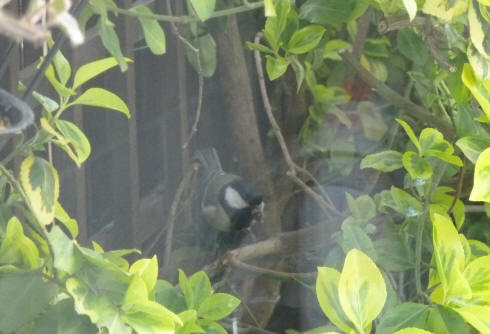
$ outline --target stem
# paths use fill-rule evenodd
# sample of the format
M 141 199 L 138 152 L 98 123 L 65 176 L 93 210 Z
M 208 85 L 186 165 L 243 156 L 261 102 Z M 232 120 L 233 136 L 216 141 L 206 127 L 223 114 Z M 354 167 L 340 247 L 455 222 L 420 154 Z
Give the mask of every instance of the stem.
M 142 17 L 149 18 L 164 22 L 179 23 L 184 23 L 197 22 L 201 21 L 198 17 L 188 16 L 178 16 L 158 14 L 141 13 L 133 11 L 130 9 L 114 8 L 110 8 L 111 11 L 116 13 L 125 15 L 133 17 Z M 244 5 L 227 9 L 216 11 L 209 17 L 209 19 L 238 14 L 241 13 L 258 9 L 263 7 L 264 3 L 260 0 L 259 2 L 251 3 Z
M 416 291 L 418 296 L 422 296 L 424 293 L 422 289 L 421 276 L 422 252 L 422 242 L 425 223 L 427 215 L 432 194 L 437 187 L 440 182 L 443 175 L 447 167 L 447 163 L 443 163 L 443 166 L 439 169 L 439 173 L 433 178 L 433 182 L 429 191 L 424 200 L 423 212 L 418 222 L 416 239 L 415 252 L 415 275 Z

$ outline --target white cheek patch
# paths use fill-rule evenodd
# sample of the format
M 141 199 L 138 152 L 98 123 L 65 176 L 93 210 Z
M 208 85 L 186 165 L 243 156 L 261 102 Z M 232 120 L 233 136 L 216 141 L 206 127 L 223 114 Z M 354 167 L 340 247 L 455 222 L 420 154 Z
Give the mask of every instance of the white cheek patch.
M 249 206 L 249 204 L 243 200 L 242 196 L 234 189 L 230 187 L 226 187 L 225 194 L 224 198 L 226 202 L 231 208 L 238 209 L 243 209 Z

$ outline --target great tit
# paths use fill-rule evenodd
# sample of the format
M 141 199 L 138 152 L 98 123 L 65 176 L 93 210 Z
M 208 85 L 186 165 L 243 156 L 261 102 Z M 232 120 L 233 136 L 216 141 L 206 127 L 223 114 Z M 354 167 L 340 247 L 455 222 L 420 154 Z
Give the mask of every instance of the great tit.
M 264 205 L 262 195 L 255 184 L 239 176 L 224 172 L 218 154 L 214 148 L 207 148 L 196 151 L 194 158 L 201 166 L 201 210 L 205 221 L 219 231 L 224 232 L 239 231 L 247 228 L 255 221 L 259 219 L 262 213 Z

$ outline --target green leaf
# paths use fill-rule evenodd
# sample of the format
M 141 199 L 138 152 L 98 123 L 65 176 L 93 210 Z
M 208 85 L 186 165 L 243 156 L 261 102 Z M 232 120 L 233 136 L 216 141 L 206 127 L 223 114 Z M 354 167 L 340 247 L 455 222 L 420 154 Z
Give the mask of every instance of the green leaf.
M 377 258 L 377 253 L 374 247 L 373 243 L 365 231 L 361 227 L 357 226 L 352 223 L 352 219 L 347 218 L 344 222 L 342 228 L 342 236 L 341 245 L 344 253 L 346 253 L 353 249 L 357 249 L 362 251 L 369 255 L 370 257 Z
M 430 330 L 435 333 L 448 334 L 456 333 L 461 334 L 469 334 L 469 327 L 464 321 L 462 317 L 452 309 L 441 305 L 438 305 L 430 309 L 429 316 L 427 320 L 427 325 L 423 327 Z
M 70 232 L 72 238 L 75 239 L 78 235 L 78 225 L 76 220 L 71 218 L 58 201 L 56 204 L 55 211 L 55 218 L 64 225 L 66 229 Z
M 452 1 L 442 0 L 431 0 L 429 1 L 425 1 L 422 11 L 427 14 L 435 16 L 443 21 L 450 21 L 467 11 L 468 4 L 469 0 L 456 0 Z
M 154 256 L 150 259 L 141 259 L 133 263 L 128 271 L 132 274 L 135 274 L 141 277 L 146 285 L 146 288 L 149 293 L 153 291 L 157 280 L 158 272 L 158 262 L 156 256 Z
M 416 147 L 417 148 L 419 153 L 421 153 L 422 152 L 421 147 L 419 141 L 415 135 L 415 134 L 409 125 L 404 121 L 400 119 L 396 119 L 396 120 L 404 129 L 408 136 L 412 142 Z
M 59 227 L 55 225 L 47 235 L 53 253 L 54 259 L 54 267 L 59 270 L 72 274 L 76 272 L 81 266 L 81 258 L 76 256 L 75 249 L 74 241 L 68 238 Z
M 199 271 L 192 275 L 189 280 L 190 286 L 193 292 L 194 307 L 198 309 L 202 302 L 212 294 L 212 290 L 211 283 L 208 277 L 205 272 Z
M 456 144 L 461 150 L 468 159 L 475 165 L 479 156 L 486 148 L 490 147 L 490 138 L 479 136 L 467 136 L 457 140 Z
M 78 334 L 97 333 L 97 329 L 90 321 L 88 317 L 79 314 L 75 312 L 73 301 L 71 298 L 66 298 L 49 307 L 45 313 L 34 322 L 32 334 L 54 334 L 52 333 L 61 334 Z
M 417 153 L 410 151 L 404 153 L 402 159 L 403 165 L 410 175 L 412 179 L 418 178 L 425 179 L 429 179 L 432 175 L 433 171 L 429 164 L 424 158 L 420 157 Z
M 490 37 L 488 36 L 490 31 L 490 24 L 487 19 L 483 16 L 478 4 L 476 0 L 469 0 L 468 19 L 470 36 L 472 44 L 479 52 L 487 58 L 490 58 Z
M 382 317 L 376 330 L 376 334 L 389 334 L 393 333 L 397 330 L 408 327 L 425 327 L 426 322 L 430 311 L 429 306 L 425 305 L 408 302 L 399 305 L 394 308 L 387 310 L 385 314 Z
M 57 172 L 53 166 L 47 161 L 41 158 L 30 155 L 21 163 L 19 176 L 21 184 L 28 199 L 31 208 L 38 221 L 43 225 L 48 225 L 54 220 L 55 208 L 59 195 L 59 180 Z
M 191 3 L 194 10 L 201 21 L 205 21 L 209 18 L 211 17 L 214 12 L 216 3 L 216 0 L 190 0 L 190 4 Z
M 438 158 L 442 160 L 460 167 L 462 166 L 462 162 L 460 158 L 454 155 L 453 156 L 454 149 L 452 145 L 447 141 L 443 139 L 443 135 L 439 131 L 432 128 L 424 128 L 419 136 L 419 140 L 423 156 L 433 156 Z
M 183 296 L 173 285 L 166 281 L 162 280 L 158 280 L 155 286 L 155 301 L 165 306 L 174 312 L 177 313 L 181 312 L 187 309 L 185 300 Z
M 368 155 L 362 159 L 360 166 L 361 169 L 367 168 L 371 168 L 379 170 L 383 172 L 390 172 L 398 169 L 403 167 L 402 158 L 402 154 L 399 152 L 391 150 L 387 150 L 389 151 L 385 151 L 373 154 Z
M 39 267 L 39 262 L 40 258 L 38 249 L 33 241 L 24 235 L 24 231 L 22 225 L 17 217 L 13 216 L 8 222 L 6 227 L 5 234 L 0 246 L 0 265 L 10 264 L 29 269 L 34 269 Z
M 37 271 L 33 272 L 15 271 L 10 272 L 0 271 L 0 297 L 3 302 L 0 305 L 0 332 L 5 333 L 20 333 L 20 328 L 27 323 L 33 320 L 43 312 L 48 306 L 56 291 L 56 287 L 47 281 L 43 280 L 41 273 Z
M 488 304 L 490 301 L 490 255 L 477 258 L 468 264 L 464 271 L 464 275 L 471 287 L 472 294 L 472 298 L 479 301 L 479 300 L 483 301 Z
M 459 313 L 465 320 L 482 334 L 490 334 L 490 309 L 487 305 L 483 306 L 477 305 L 466 305 L 455 309 L 455 311 Z
M 295 75 L 297 86 L 296 94 L 297 93 L 298 93 L 300 89 L 305 76 L 305 70 L 302 64 L 298 60 L 297 58 L 293 58 L 293 60 L 291 64 Z
M 180 269 L 178 270 L 179 274 L 179 284 L 185 299 L 186 304 L 189 309 L 194 309 L 194 300 L 193 291 L 189 281 L 183 270 Z
M 199 37 L 193 41 L 193 45 L 199 50 L 199 58 L 201 66 L 201 71 L 203 76 L 207 78 L 212 76 L 215 72 L 216 68 L 216 44 L 214 39 L 211 34 L 206 34 Z M 197 54 L 189 48 L 186 48 L 186 55 L 188 60 L 197 72 L 199 70 L 197 59 Z
M 56 91 L 60 97 L 65 98 L 75 94 L 75 91 L 69 88 L 68 88 L 57 79 L 55 75 L 55 71 L 53 65 L 50 64 L 47 68 L 45 74 L 45 76 Z
M 105 58 L 90 62 L 81 66 L 76 72 L 74 78 L 73 85 L 73 89 L 75 89 L 82 85 L 93 78 L 110 69 L 117 65 L 118 65 L 118 61 L 113 57 Z M 131 62 L 130 58 L 125 58 L 126 61 Z
M 385 303 L 387 295 L 386 286 L 380 271 L 371 259 L 361 251 L 353 248 L 346 256 L 343 269 L 340 276 L 338 289 L 340 303 L 345 313 L 355 326 L 358 332 L 363 332 L 380 313 Z
M 164 31 L 157 20 L 148 17 L 142 16 L 137 16 L 143 30 L 145 40 L 150 49 L 153 54 L 160 55 L 166 53 L 166 39 Z M 140 5 L 131 8 L 131 11 L 138 13 L 150 15 L 154 13 L 149 8 L 145 6 Z M 197 0 L 198 2 L 203 4 L 206 3 L 214 2 L 214 0 Z M 191 0 L 192 3 L 197 2 Z
M 265 17 L 276 16 L 275 8 L 272 0 L 264 0 L 264 15 Z
M 110 109 L 122 112 L 124 114 L 129 118 L 130 116 L 130 112 L 127 106 L 123 100 L 113 93 L 107 90 L 100 88 L 90 88 L 84 92 L 74 101 L 69 105 L 75 105 L 80 104 Z
M 32 95 L 37 102 L 42 106 L 44 110 L 50 113 L 51 113 L 59 109 L 59 104 L 55 101 L 50 98 L 35 91 L 33 91 Z
M 206 334 L 228 334 L 228 331 L 222 327 L 219 323 L 213 321 L 207 320 L 203 319 L 205 320 L 199 320 L 198 324 L 200 325 Z
M 325 32 L 325 28 L 319 25 L 309 25 L 295 32 L 294 32 L 290 39 L 287 47 L 287 51 L 294 54 L 302 54 L 307 52 L 311 50 L 316 47 L 322 38 Z
M 486 116 L 489 117 L 490 115 L 490 80 L 486 80 L 484 81 L 477 79 L 472 68 L 470 64 L 464 64 L 463 68 L 462 77 L 462 81 L 471 92 L 474 97 L 478 102 L 482 108 Z
M 352 50 L 352 45 L 349 43 L 343 40 L 339 39 L 332 39 L 334 40 L 330 40 L 325 44 L 323 52 L 323 57 L 328 59 L 337 60 L 342 60 L 340 53 L 346 51 L 351 52 Z
M 480 80 L 486 80 L 490 79 L 490 61 L 488 57 L 482 54 L 471 45 L 467 49 L 467 56 L 473 70 L 476 76 Z
M 434 250 L 433 257 L 436 264 L 437 273 L 441 283 L 442 294 L 441 299 L 441 304 L 445 304 L 449 302 L 452 297 L 467 299 L 471 297 L 471 289 L 468 282 L 463 275 L 465 260 L 465 253 L 458 233 L 450 219 L 441 215 L 435 214 L 433 217 L 433 238 Z
M 57 51 L 53 59 L 54 68 L 55 68 L 58 78 L 62 85 L 66 85 L 67 82 L 71 75 L 71 69 L 70 65 L 68 61 L 61 52 L 62 51 Z
M 406 10 L 409 16 L 411 22 L 414 18 L 415 18 L 417 10 L 417 4 L 415 0 L 403 0 L 403 3 Z
M 452 206 L 453 213 L 456 226 L 459 230 L 462 225 L 464 221 L 465 213 L 464 209 L 464 205 L 462 201 L 457 198 L 456 203 L 453 195 L 448 195 L 449 192 L 454 193 L 454 189 L 447 187 L 438 187 L 434 192 L 431 199 L 432 204 L 431 205 L 431 210 L 433 205 L 440 206 L 440 210 L 435 210 L 435 212 L 442 214 L 446 214 Z
M 286 71 L 289 65 L 289 64 L 288 60 L 282 57 L 275 57 L 268 55 L 266 57 L 266 70 L 270 80 L 272 81 L 282 76 Z
M 346 197 L 348 206 L 350 211 L 355 219 L 359 221 L 363 221 L 367 222 L 368 221 L 376 216 L 376 205 L 374 201 L 370 196 L 366 195 L 362 195 L 354 199 L 349 193 L 346 193 Z
M 175 323 L 179 323 L 183 325 L 179 317 L 168 310 L 164 306 L 152 301 L 145 301 L 147 302 L 132 305 L 126 310 L 123 318 L 125 323 L 129 324 L 138 334 L 163 333 L 174 333 Z
M 104 46 L 109 52 L 117 61 L 119 65 L 122 72 L 126 71 L 128 67 L 126 60 L 122 53 L 120 46 L 119 38 L 114 28 L 109 24 L 104 21 L 103 17 L 100 17 L 97 24 L 97 29 L 100 37 Z
M 231 295 L 224 293 L 216 293 L 210 296 L 209 296 L 202 301 L 198 308 L 198 315 L 206 319 L 213 320 L 219 320 L 227 316 L 231 313 L 236 309 L 240 303 L 239 299 Z
M 85 284 L 80 280 L 72 277 L 66 280 L 66 288 L 68 293 L 73 297 L 77 313 L 87 315 L 94 324 L 100 329 L 105 328 L 109 334 L 131 334 L 132 330 L 123 322 L 122 315 L 119 310 L 111 301 L 108 296 L 102 295 L 97 295 Z
M 325 25 L 333 25 L 348 22 L 352 17 L 352 12 L 354 11 L 357 1 L 353 0 L 331 0 L 327 1 L 323 0 L 307 0 L 300 8 L 300 13 L 299 18 L 307 21 L 311 23 L 315 23 Z
M 392 186 L 390 190 L 390 193 L 395 204 L 394 209 L 408 218 L 418 216 L 422 214 L 423 208 L 423 204 L 414 197 L 409 194 L 405 191 L 396 187 Z
M 346 333 L 350 333 L 354 329 L 349 326 L 350 323 L 341 306 L 338 294 L 338 286 L 340 277 L 340 273 L 336 269 L 325 267 L 318 267 L 318 276 L 316 282 L 316 295 L 321 308 L 324 313 L 334 325 Z
M 267 18 L 264 29 L 264 35 L 269 44 L 276 53 L 281 45 L 281 36 L 286 27 L 288 16 L 290 9 L 290 0 L 278 0 L 275 5 L 275 11 L 276 15 L 272 15 Z
M 397 37 L 397 46 L 399 51 L 406 57 L 412 61 L 416 64 L 420 65 L 424 65 L 428 61 L 429 57 L 429 52 L 426 44 L 423 40 L 420 35 L 415 32 L 413 28 L 404 28 L 398 32 Z
M 480 154 L 475 165 L 474 178 L 473 188 L 471 192 L 469 200 L 472 201 L 479 201 L 490 202 L 490 148 L 487 148 Z
M 56 122 L 57 127 L 69 145 L 73 148 L 76 153 L 76 159 L 73 160 L 80 166 L 89 156 L 91 152 L 91 147 L 90 143 L 84 133 L 74 123 L 67 121 L 58 119 Z

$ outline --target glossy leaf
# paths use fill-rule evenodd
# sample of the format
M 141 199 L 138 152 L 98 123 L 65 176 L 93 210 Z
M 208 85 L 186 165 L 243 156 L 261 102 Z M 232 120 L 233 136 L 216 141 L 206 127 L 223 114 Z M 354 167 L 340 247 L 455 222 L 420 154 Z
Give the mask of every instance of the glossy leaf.
M 490 309 L 487 305 L 483 306 L 477 305 L 467 305 L 455 309 L 455 311 L 459 313 L 465 320 L 482 334 L 490 334 Z
M 292 35 L 287 47 L 287 51 L 294 54 L 302 54 L 308 52 L 317 46 L 324 34 L 325 28 L 319 25 L 309 25 L 299 30 L 298 30 Z
M 64 225 L 66 229 L 70 232 L 72 238 L 75 239 L 78 235 L 78 225 L 76 220 L 70 217 L 66 211 L 64 209 L 59 202 L 56 203 L 55 212 L 55 218 Z
M 337 60 L 342 60 L 341 56 L 340 55 L 341 52 L 347 51 L 351 52 L 352 50 L 352 45 L 349 43 L 343 40 L 339 39 L 332 39 L 334 40 L 329 40 L 325 45 L 323 51 L 323 57 L 328 59 Z
M 47 68 L 45 74 L 45 76 L 53 87 L 60 97 L 65 98 L 75 94 L 75 91 L 69 88 L 68 88 L 64 85 L 57 79 L 55 75 L 55 71 L 53 65 L 50 64 Z
M 200 70 L 197 61 L 197 54 L 193 51 L 186 47 L 186 55 L 188 60 L 196 71 L 201 71 L 202 75 L 207 78 L 212 76 L 215 72 L 216 68 L 216 44 L 214 39 L 211 34 L 204 34 L 193 41 L 193 45 L 199 50 L 199 58 L 201 67 Z
M 106 71 L 112 68 L 117 65 L 118 65 L 118 61 L 113 57 L 105 58 L 90 62 L 81 66 L 76 72 L 74 77 L 73 86 L 73 90 L 79 87 L 88 81 Z M 124 58 L 128 62 L 132 61 L 128 58 Z
M 479 201 L 490 202 L 490 148 L 487 148 L 480 154 L 475 165 L 474 178 L 473 188 L 471 192 L 469 200 L 472 201 Z
M 490 79 L 490 59 L 486 56 L 482 54 L 471 45 L 467 49 L 467 56 L 476 77 L 480 80 L 486 80 Z
M 146 286 L 147 291 L 149 292 L 153 291 L 157 280 L 158 272 L 158 262 L 156 256 L 154 256 L 150 259 L 141 259 L 133 263 L 129 269 L 130 274 L 135 274 L 141 277 L 144 282 Z
M 55 208 L 59 194 L 59 180 L 57 172 L 49 162 L 41 158 L 29 155 L 22 163 L 20 167 L 20 181 L 28 199 L 31 208 L 36 217 L 42 225 L 48 225 L 54 220 Z
M 433 235 L 434 251 L 433 255 L 436 265 L 438 276 L 441 282 L 442 296 L 442 304 L 447 303 L 451 297 L 456 297 L 464 299 L 471 298 L 471 289 L 468 282 L 463 275 L 465 260 L 465 254 L 458 233 L 450 219 L 435 213 L 433 221 Z
M 415 152 L 410 151 L 404 153 L 402 159 L 403 165 L 410 175 L 412 179 L 418 178 L 425 179 L 429 179 L 432 175 L 433 171 L 429 164 L 425 159 L 421 157 Z
M 417 328 L 406 328 L 393 333 L 394 334 L 435 334 L 432 332 Z
M 211 296 L 212 292 L 211 282 L 205 272 L 199 271 L 192 275 L 189 279 L 189 283 L 191 288 L 193 292 L 193 296 L 195 308 L 198 308 L 205 299 Z
M 480 53 L 486 57 L 490 57 L 490 40 L 488 34 L 490 27 L 490 23 L 488 22 L 488 18 L 484 17 L 476 1 L 470 0 L 472 1 L 468 1 L 469 5 L 468 13 L 469 31 L 472 44 L 478 51 Z
M 397 122 L 403 127 L 409 138 L 412 142 L 417 148 L 420 154 L 421 150 L 422 152 L 421 147 L 419 141 L 415 135 L 415 134 L 409 125 L 404 121 L 400 119 L 396 119 Z
M 350 322 L 345 314 L 340 303 L 338 292 L 338 286 L 340 277 L 340 273 L 336 269 L 325 267 L 318 267 L 318 276 L 316 282 L 316 295 L 321 308 L 324 313 L 333 324 L 346 333 L 350 333 L 354 329 L 350 326 Z
M 469 265 L 465 268 L 464 275 L 471 287 L 472 293 L 472 297 L 478 300 L 482 300 L 489 304 L 490 300 L 490 255 L 486 255 L 478 258 L 469 263 Z
M 201 21 L 206 21 L 214 13 L 216 2 L 216 0 L 190 0 L 192 7 Z
M 279 57 L 275 57 L 268 55 L 266 57 L 266 70 L 270 81 L 271 80 L 272 81 L 282 76 L 286 71 L 289 65 L 289 63 L 285 58 Z
M 53 62 L 55 70 L 59 80 L 62 85 L 66 85 L 66 84 L 69 79 L 71 75 L 71 67 L 68 61 L 61 52 L 62 51 L 57 51 L 53 59 Z
M 385 172 L 390 172 L 398 169 L 403 167 L 402 154 L 399 152 L 391 150 L 387 150 L 389 151 L 385 151 L 365 156 L 362 160 L 360 166 L 361 169 L 367 168 L 371 168 Z
M 478 158 L 481 153 L 486 149 L 490 147 L 490 138 L 479 136 L 467 136 L 459 139 L 456 144 L 461 150 L 468 159 L 474 164 L 476 164 Z
M 429 316 L 427 320 L 427 324 L 423 328 L 430 330 L 435 333 L 442 334 L 451 334 L 455 333 L 462 334 L 468 334 L 470 327 L 466 324 L 461 316 L 452 309 L 452 308 L 440 305 L 436 305 L 430 309 Z
M 337 24 L 346 22 L 350 20 L 357 1 L 347 0 L 331 0 L 327 1 L 321 0 L 307 0 L 300 8 L 300 13 L 299 18 L 310 22 L 325 25 Z
M 290 0 L 278 0 L 275 5 L 275 10 L 276 16 L 272 15 L 267 18 L 265 25 L 264 31 L 264 35 L 269 44 L 275 52 L 280 48 L 281 44 L 281 36 L 283 32 L 286 27 L 287 22 L 288 14 L 290 10 Z
M 137 16 L 143 30 L 145 41 L 148 46 L 153 54 L 160 55 L 164 54 L 166 51 L 166 39 L 164 31 L 157 20 L 144 16 Z M 130 10 L 139 13 L 149 15 L 154 13 L 148 7 L 140 5 L 134 7 Z M 215 0 L 199 0 L 198 2 L 202 4 L 212 2 Z M 196 2 L 191 0 L 192 3 Z
M 463 68 L 462 77 L 462 81 L 471 92 L 474 97 L 478 102 L 483 110 L 486 116 L 489 117 L 490 115 L 490 80 L 486 80 L 484 81 L 477 79 L 473 70 L 470 64 L 464 64 Z
M 239 299 L 231 295 L 224 293 L 216 293 L 209 296 L 202 301 L 198 308 L 198 315 L 206 319 L 213 320 L 219 320 L 227 316 L 236 309 L 240 303 Z
M 346 256 L 343 269 L 340 276 L 338 289 L 340 303 L 345 313 L 355 326 L 359 332 L 363 332 L 380 313 L 385 303 L 387 295 L 386 286 L 380 271 L 371 259 L 361 251 L 353 249 Z
M 33 320 L 46 310 L 51 300 L 56 292 L 56 287 L 50 282 L 43 280 L 39 272 L 14 271 L 9 272 L 5 271 L 0 271 L 0 297 L 4 302 L 0 304 L 0 331 L 3 333 L 13 333 L 19 331 L 22 326 Z
M 305 75 L 305 70 L 301 62 L 294 58 L 291 64 L 295 75 L 297 87 L 296 93 L 298 93 L 302 85 Z
M 130 114 L 129 110 L 127 106 L 123 100 L 113 93 L 104 89 L 100 88 L 90 88 L 84 92 L 74 101 L 69 105 L 75 105 L 80 104 L 110 109 L 122 112 L 124 114 L 129 118 Z
M 35 243 L 25 235 L 22 225 L 16 216 L 14 216 L 8 221 L 4 236 L 0 246 L 0 265 L 10 264 L 20 266 L 18 267 L 29 269 L 34 269 L 39 267 L 39 262 L 40 258 L 38 249 Z
M 274 4 L 272 0 L 264 0 L 264 13 L 265 17 L 276 16 L 276 14 Z
M 56 124 L 58 129 L 63 136 L 69 145 L 73 148 L 76 153 L 76 159 L 73 160 L 80 166 L 89 156 L 91 152 L 91 147 L 90 143 L 85 135 L 78 127 L 78 126 L 71 122 L 63 120 L 57 120 Z
M 126 71 L 128 67 L 126 60 L 122 53 L 120 45 L 119 38 L 114 28 L 110 24 L 106 23 L 102 17 L 98 20 L 97 26 L 98 32 L 104 46 L 109 52 L 117 61 L 119 65 L 122 72 Z
M 450 21 L 467 11 L 469 1 L 465 0 L 457 0 L 449 2 L 446 0 L 431 0 L 425 2 L 422 11 L 427 14 L 435 16 L 443 21 Z
M 409 302 L 410 303 L 404 303 L 399 305 L 394 308 L 387 310 L 381 319 L 376 331 L 376 334 L 390 334 L 398 330 L 408 327 L 416 327 L 420 328 L 425 326 L 430 311 L 429 306 L 426 305 L 413 303 Z

